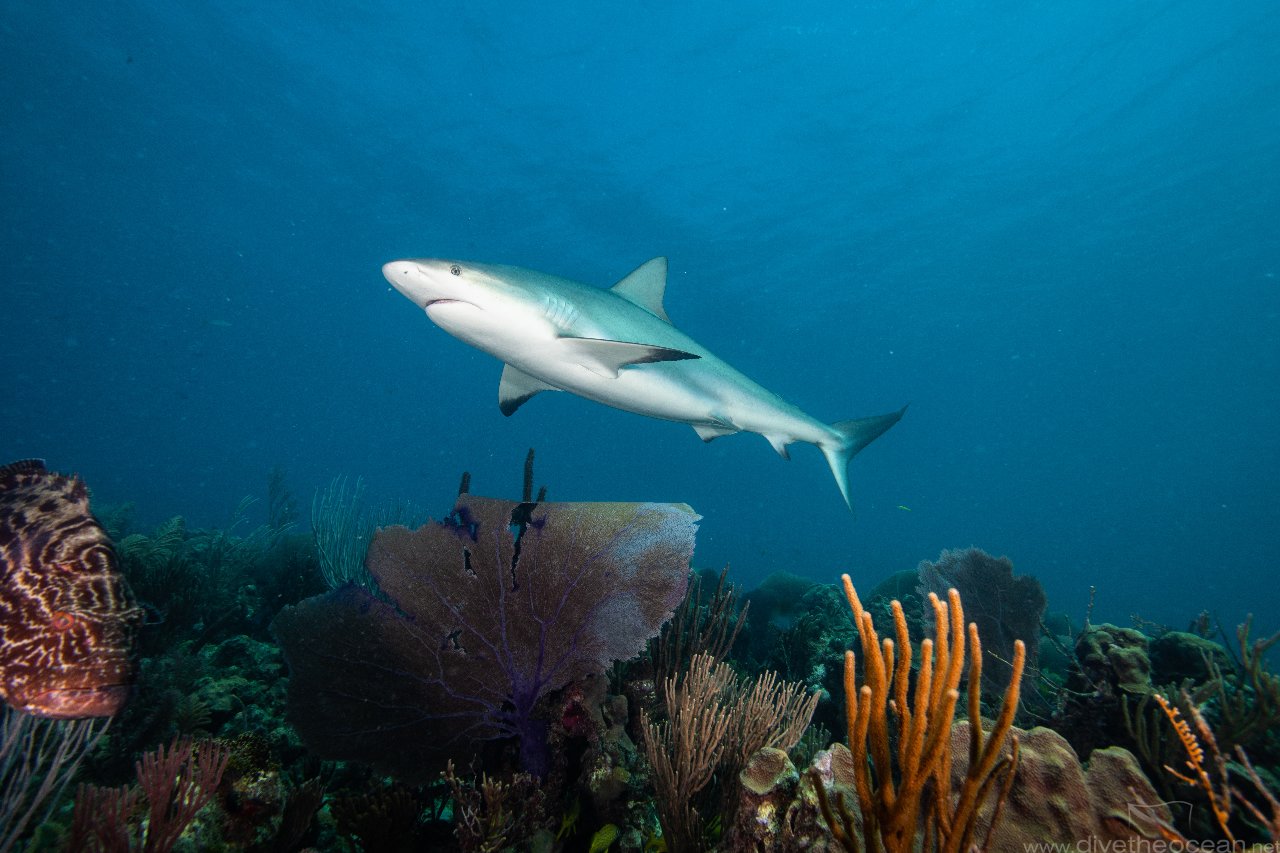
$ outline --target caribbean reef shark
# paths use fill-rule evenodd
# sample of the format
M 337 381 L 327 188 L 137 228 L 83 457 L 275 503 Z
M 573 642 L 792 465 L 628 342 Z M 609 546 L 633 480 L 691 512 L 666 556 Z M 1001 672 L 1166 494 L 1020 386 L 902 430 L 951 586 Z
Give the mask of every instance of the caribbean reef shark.
M 789 459 L 788 444 L 798 441 L 814 444 L 823 452 L 847 505 L 851 508 L 847 467 L 853 456 L 897 422 L 907 407 L 889 414 L 825 424 L 751 380 L 675 327 L 662 307 L 667 275 L 667 259 L 660 257 L 647 262 L 607 290 L 523 268 L 436 259 L 396 260 L 383 265 L 384 277 L 444 331 L 505 362 L 499 389 L 499 407 L 508 417 L 538 392 L 562 390 L 629 412 L 689 424 L 704 441 L 743 431 L 761 433 L 783 459 Z

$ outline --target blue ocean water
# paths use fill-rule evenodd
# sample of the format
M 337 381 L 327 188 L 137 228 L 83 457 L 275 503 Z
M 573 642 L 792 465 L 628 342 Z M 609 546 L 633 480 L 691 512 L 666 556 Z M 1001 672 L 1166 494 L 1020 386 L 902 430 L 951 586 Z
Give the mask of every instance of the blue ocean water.
M 136 501 L 143 522 L 183 513 L 193 525 L 226 524 L 241 495 L 265 493 L 267 471 L 279 462 L 302 502 L 338 473 L 365 477 L 372 501 L 402 497 L 444 513 L 465 468 L 477 493 L 516 497 L 528 446 L 553 499 L 686 500 L 704 516 L 695 560 L 752 584 L 776 569 L 868 586 L 945 548 L 979 545 L 1041 578 L 1055 607 L 1082 617 L 1091 585 L 1097 588 L 1096 618 L 1144 617 L 1180 625 L 1206 607 L 1231 626 L 1250 610 L 1278 622 L 1280 312 L 1280 8 L 1271 2 L 605 3 L 4 2 L 0 23 L 0 360 L 0 461 L 36 455 L 85 477 L 101 503 Z M 499 363 L 441 332 L 381 278 L 379 266 L 394 257 L 441 256 L 521 265 L 607 286 L 655 254 L 671 258 L 667 310 L 676 324 L 749 375 L 825 421 L 912 409 L 852 465 L 856 517 L 850 517 L 817 450 L 797 445 L 788 465 L 754 434 L 701 443 L 687 426 L 648 420 L 565 395 L 542 395 L 508 420 L 496 408 Z

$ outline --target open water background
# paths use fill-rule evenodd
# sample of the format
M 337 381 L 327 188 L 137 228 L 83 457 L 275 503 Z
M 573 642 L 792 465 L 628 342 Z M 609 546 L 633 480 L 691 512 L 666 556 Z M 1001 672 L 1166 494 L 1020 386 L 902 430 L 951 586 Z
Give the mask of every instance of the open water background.
M 845 570 L 863 587 L 949 547 L 978 545 L 1041 577 L 1055 607 L 1082 616 L 1090 585 L 1098 587 L 1097 618 L 1148 617 L 1180 626 L 1205 607 L 1232 625 L 1250 610 L 1277 622 L 1276 557 L 1280 526 L 1280 7 L 1273 2 L 561 3 L 3 2 L 0 32 L 0 457 L 44 456 L 56 470 L 81 472 L 101 503 L 136 502 L 143 525 L 180 513 L 197 525 L 225 525 L 242 494 L 264 494 L 268 469 L 280 462 L 302 504 L 335 474 L 363 475 L 372 500 L 411 499 L 442 515 L 465 468 L 477 493 L 518 497 L 524 450 L 533 445 L 552 499 L 686 500 L 704 515 L 696 559 L 752 585 L 776 569 L 830 581 Z M 382 281 L 379 265 L 398 256 L 442 256 L 522 265 L 605 286 L 659 253 L 672 261 L 666 308 L 677 324 L 753 378 L 827 421 L 911 407 L 905 419 L 853 463 L 856 518 L 850 518 L 817 450 L 797 445 L 790 465 L 752 434 L 702 444 L 687 426 L 639 418 L 565 395 L 544 395 L 507 420 L 496 409 L 499 364 L 447 336 Z

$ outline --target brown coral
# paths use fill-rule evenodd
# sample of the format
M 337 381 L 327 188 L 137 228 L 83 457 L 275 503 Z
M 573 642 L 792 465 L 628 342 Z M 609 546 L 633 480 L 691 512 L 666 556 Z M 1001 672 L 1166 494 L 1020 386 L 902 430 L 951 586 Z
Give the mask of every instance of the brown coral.
M 1094 839 L 1105 842 L 1158 838 L 1158 824 L 1169 820 L 1169 810 L 1143 773 L 1134 755 L 1117 746 L 1093 751 L 1086 769 L 1069 743 L 1052 729 L 1037 727 L 1027 731 L 1015 728 L 1011 731 L 1019 746 L 1019 762 L 1000 821 L 991 829 L 994 807 L 991 803 L 979 810 L 977 837 L 988 836 L 987 849 L 995 851 L 1025 851 L 1041 843 Z M 956 724 L 951 737 L 951 753 L 957 757 L 951 771 L 953 782 L 958 782 L 966 771 L 971 729 L 967 721 Z

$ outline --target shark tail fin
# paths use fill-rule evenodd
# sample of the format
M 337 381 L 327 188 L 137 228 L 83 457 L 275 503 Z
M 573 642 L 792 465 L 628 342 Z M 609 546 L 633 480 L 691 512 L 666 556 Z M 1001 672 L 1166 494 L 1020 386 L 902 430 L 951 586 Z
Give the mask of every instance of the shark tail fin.
M 852 510 L 848 479 L 848 464 L 856 454 L 899 421 L 907 410 L 906 406 L 895 412 L 877 416 L 836 422 L 830 426 L 838 435 L 838 439 L 820 445 L 847 506 Z

